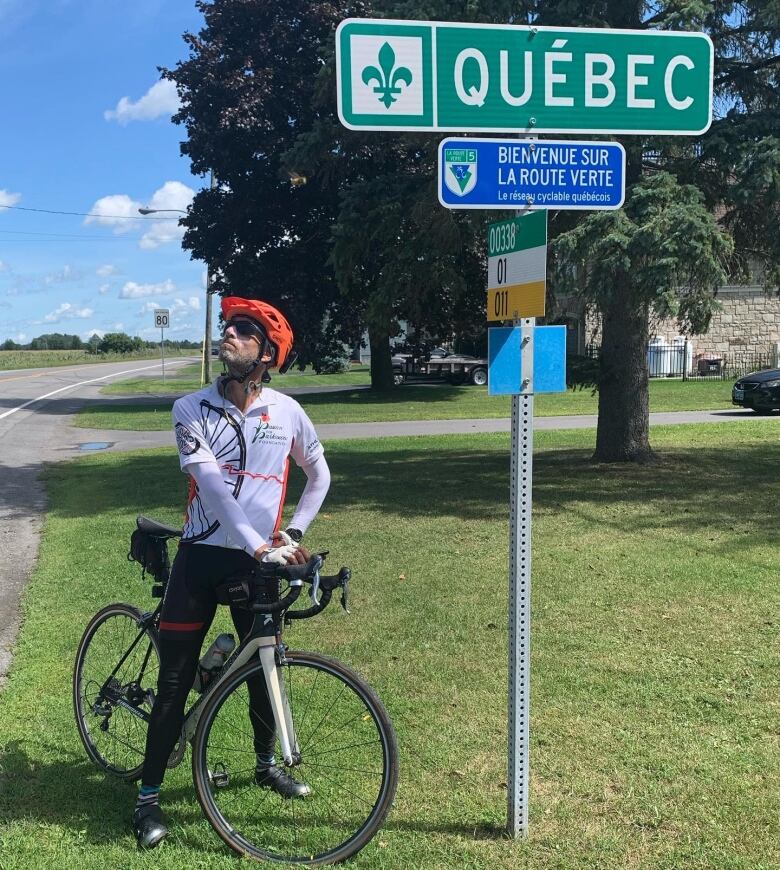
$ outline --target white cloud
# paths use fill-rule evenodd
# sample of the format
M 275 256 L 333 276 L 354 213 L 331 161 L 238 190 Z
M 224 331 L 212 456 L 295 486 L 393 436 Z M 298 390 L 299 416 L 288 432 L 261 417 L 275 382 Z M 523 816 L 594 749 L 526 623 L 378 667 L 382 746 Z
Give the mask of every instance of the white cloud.
M 8 271 L 10 267 L 4 261 L 0 260 L 0 273 Z
M 184 228 L 178 225 L 178 212 L 186 212 L 194 197 L 196 191 L 179 181 L 167 181 L 154 192 L 146 204 L 147 208 L 164 212 L 164 214 L 150 216 L 145 220 L 140 220 L 139 209 L 143 204 L 126 194 L 115 194 L 106 196 L 96 201 L 90 210 L 90 215 L 85 218 L 84 223 L 112 227 L 117 234 L 125 233 L 142 228 L 143 234 L 139 242 L 141 249 L 154 249 L 171 242 L 178 242 L 184 236 Z M 98 268 L 97 274 L 103 277 L 119 274 L 119 270 L 109 264 Z
M 186 300 L 181 298 L 176 298 L 171 307 L 171 314 L 177 314 L 195 312 L 200 310 L 200 299 L 195 296 L 189 296 Z
M 161 306 L 158 302 L 149 300 L 144 302 L 138 314 L 143 315 L 154 312 L 158 308 L 167 308 L 173 317 L 187 315 L 200 310 L 200 299 L 196 296 L 190 296 L 185 299 L 178 296 L 172 303 Z
M 184 234 L 184 228 L 180 226 L 175 213 L 179 211 L 186 212 L 194 197 L 195 191 L 183 183 L 176 181 L 167 181 L 152 196 L 147 207 L 153 209 L 170 210 L 167 220 L 161 220 L 157 217 L 150 217 L 151 224 L 142 237 L 140 243 L 141 249 L 153 249 L 167 243 L 180 240 Z
M 154 284 L 141 284 L 131 281 L 126 282 L 120 291 L 119 298 L 124 299 L 135 299 L 158 295 L 171 295 L 176 292 L 176 285 L 168 278 L 166 281 Z
M 69 282 L 78 280 L 82 277 L 80 273 L 75 270 L 69 265 L 65 265 L 60 271 L 44 276 L 43 281 L 45 285 L 49 285 Z
M 124 194 L 113 194 L 98 199 L 90 209 L 90 215 L 85 218 L 84 223 L 113 227 L 116 234 L 125 233 L 136 228 L 137 221 L 127 220 L 127 218 L 139 218 L 138 209 L 143 204 Z
M 12 340 L 18 343 L 26 343 L 28 339 L 28 335 L 23 332 L 19 332 L 14 335 L 10 336 Z
M 111 264 L 106 264 L 101 266 L 96 270 L 96 274 L 100 277 L 104 278 L 114 276 L 120 274 L 120 270 L 115 265 Z
M 21 200 L 21 194 L 17 193 L 11 193 L 4 189 L 0 189 L 0 208 L 3 208 L 16 205 Z
M 113 331 L 119 332 L 123 332 L 124 330 L 124 324 L 121 322 L 117 322 L 112 327 Z
M 178 111 L 180 103 L 176 89 L 175 83 L 169 80 L 162 80 L 153 84 L 143 96 L 135 102 L 125 96 L 120 99 L 115 108 L 104 112 L 104 118 L 108 121 L 115 120 L 123 126 L 132 121 L 152 120 L 162 116 L 169 116 Z
M 86 318 L 91 317 L 93 313 L 93 309 L 87 307 L 79 309 L 70 303 L 65 303 L 61 304 L 58 308 L 44 316 L 43 322 L 52 323 L 59 323 L 62 319 L 67 320 L 77 318 Z
M 99 292 L 101 295 L 105 295 L 110 289 L 111 285 L 107 283 L 106 283 L 99 285 Z

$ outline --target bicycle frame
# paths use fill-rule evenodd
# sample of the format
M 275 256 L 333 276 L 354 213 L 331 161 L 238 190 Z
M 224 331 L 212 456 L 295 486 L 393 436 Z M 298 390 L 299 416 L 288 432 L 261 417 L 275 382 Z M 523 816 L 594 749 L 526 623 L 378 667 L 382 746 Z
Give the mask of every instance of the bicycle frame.
M 277 654 L 283 659 L 284 648 L 281 642 L 281 619 L 268 614 L 256 613 L 250 633 L 239 645 L 225 663 L 217 676 L 185 714 L 181 737 L 191 743 L 195 734 L 200 718 L 202 704 L 212 691 L 238 669 L 250 661 L 256 653 L 260 657 L 273 716 L 285 763 L 290 767 L 300 762 L 300 749 L 295 732 L 283 677 L 276 665 Z M 140 632 L 103 685 L 101 693 L 133 715 L 149 723 L 150 714 L 131 704 L 110 689 L 109 684 L 140 641 L 149 625 L 156 623 L 162 604 L 152 613 L 145 613 L 139 624 Z M 151 648 L 146 653 L 139 678 L 143 675 L 151 652 Z
M 182 730 L 182 738 L 191 742 L 197 729 L 204 700 L 233 673 L 247 663 L 257 654 L 260 658 L 276 729 L 285 763 L 290 767 L 300 762 L 300 749 L 294 727 L 283 677 L 277 666 L 277 655 L 283 658 L 284 648 L 281 642 L 280 619 L 267 614 L 256 613 L 250 633 L 239 645 L 225 663 L 217 677 L 187 711 Z

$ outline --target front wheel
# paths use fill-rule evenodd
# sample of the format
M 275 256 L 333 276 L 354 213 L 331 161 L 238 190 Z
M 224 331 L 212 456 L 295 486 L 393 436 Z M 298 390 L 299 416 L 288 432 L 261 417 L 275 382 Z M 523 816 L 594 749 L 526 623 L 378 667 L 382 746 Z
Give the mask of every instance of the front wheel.
M 141 630 L 139 623 L 143 616 L 141 611 L 129 604 L 116 603 L 107 606 L 97 613 L 88 624 L 78 648 L 73 676 L 73 704 L 79 735 L 90 759 L 107 772 L 124 779 L 133 780 L 140 777 L 144 759 L 148 719 L 154 700 L 159 668 L 159 651 L 156 631 L 151 627 Z
M 396 790 L 398 774 L 397 743 L 389 718 L 377 695 L 358 675 L 335 660 L 311 653 L 290 652 L 278 672 L 285 685 L 301 759 L 285 772 L 310 786 L 311 792 L 306 798 L 286 800 L 255 783 L 255 754 L 250 715 L 264 726 L 264 721 L 250 706 L 248 683 L 264 679 L 261 662 L 253 661 L 236 671 L 206 700 L 193 746 L 193 773 L 197 795 L 203 811 L 221 838 L 237 853 L 257 859 L 316 866 L 341 861 L 355 854 L 371 840 L 389 812 Z M 280 765 L 282 756 L 277 738 L 276 759 Z

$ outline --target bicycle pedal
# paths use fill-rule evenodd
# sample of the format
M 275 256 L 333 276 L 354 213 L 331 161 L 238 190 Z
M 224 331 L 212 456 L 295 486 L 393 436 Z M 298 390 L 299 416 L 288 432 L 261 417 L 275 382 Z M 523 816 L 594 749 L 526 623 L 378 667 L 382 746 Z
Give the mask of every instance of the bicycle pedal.
M 227 788 L 230 782 L 230 777 L 223 763 L 218 763 L 213 771 L 209 770 L 209 778 L 215 788 Z

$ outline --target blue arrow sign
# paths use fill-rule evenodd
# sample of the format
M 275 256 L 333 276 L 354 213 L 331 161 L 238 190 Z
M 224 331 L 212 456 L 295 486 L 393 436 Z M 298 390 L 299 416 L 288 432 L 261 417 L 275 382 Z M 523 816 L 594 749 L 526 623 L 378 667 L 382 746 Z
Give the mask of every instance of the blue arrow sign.
M 441 142 L 439 148 L 439 201 L 444 207 L 456 209 L 515 209 L 529 207 L 543 209 L 578 210 L 604 210 L 621 208 L 625 194 L 625 152 L 622 144 L 609 142 L 455 138 L 448 138 Z

